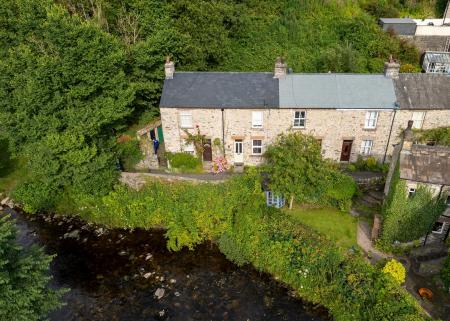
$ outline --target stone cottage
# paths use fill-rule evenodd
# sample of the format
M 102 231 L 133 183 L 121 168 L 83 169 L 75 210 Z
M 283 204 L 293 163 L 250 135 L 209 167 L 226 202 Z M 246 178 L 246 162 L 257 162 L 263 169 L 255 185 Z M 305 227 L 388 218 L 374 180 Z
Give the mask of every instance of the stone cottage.
M 375 157 L 381 161 L 389 160 L 401 132 L 408 120 L 414 120 L 414 128 L 431 128 L 450 125 L 450 75 L 410 74 L 399 74 L 400 65 L 392 60 L 386 63 L 384 74 L 299 74 L 288 72 L 288 66 L 279 58 L 275 64 L 274 72 L 175 72 L 174 62 L 168 61 L 165 66 L 166 74 L 160 105 L 161 118 L 167 152 L 194 152 L 194 146 L 186 144 L 186 131 L 193 132 L 197 126 L 205 137 L 204 161 L 209 161 L 224 152 L 229 162 L 236 165 L 256 165 L 261 163 L 265 148 L 282 132 L 293 130 L 314 135 L 321 144 L 324 157 L 343 162 L 355 161 L 359 155 Z M 219 141 L 221 148 L 215 148 L 213 143 Z
M 403 139 L 395 148 L 385 187 L 384 194 L 388 195 L 391 185 L 391 180 L 398 162 L 399 174 L 400 180 L 404 180 L 406 184 L 405 194 L 412 198 L 419 186 L 425 186 L 432 192 L 433 196 L 443 198 L 447 204 L 447 208 L 431 228 L 430 232 L 423 240 L 428 243 L 439 240 L 444 240 L 448 238 L 450 231 L 450 147 L 442 146 L 432 146 L 420 144 L 415 144 L 412 129 L 413 125 L 413 121 L 409 121 L 406 129 L 403 135 Z

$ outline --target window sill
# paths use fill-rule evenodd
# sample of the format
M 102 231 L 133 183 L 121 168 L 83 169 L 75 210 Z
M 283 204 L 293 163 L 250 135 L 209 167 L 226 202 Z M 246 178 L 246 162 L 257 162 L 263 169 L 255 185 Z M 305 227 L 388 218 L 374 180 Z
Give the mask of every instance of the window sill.
M 195 127 L 181 127 L 180 125 L 180 129 L 192 129 Z
M 252 154 L 254 153 L 250 154 L 250 156 L 255 156 L 260 157 L 264 154 L 260 153 L 262 154 Z
M 298 130 L 306 129 L 306 127 L 304 126 L 302 127 L 294 126 L 291 128 Z
M 263 130 L 263 127 L 251 127 L 252 130 Z

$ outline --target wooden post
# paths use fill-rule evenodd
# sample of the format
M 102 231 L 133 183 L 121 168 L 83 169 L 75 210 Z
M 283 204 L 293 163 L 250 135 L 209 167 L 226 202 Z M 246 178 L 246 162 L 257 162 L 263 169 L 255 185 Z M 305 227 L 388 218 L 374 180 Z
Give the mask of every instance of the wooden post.
M 293 204 L 294 196 L 292 195 L 290 199 L 289 205 L 289 209 L 291 210 L 293 206 Z

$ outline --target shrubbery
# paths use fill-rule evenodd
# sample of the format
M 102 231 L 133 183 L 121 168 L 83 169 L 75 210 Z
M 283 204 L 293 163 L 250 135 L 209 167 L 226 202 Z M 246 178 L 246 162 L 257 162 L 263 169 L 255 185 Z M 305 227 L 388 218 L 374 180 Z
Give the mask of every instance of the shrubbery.
M 357 160 L 354 164 L 349 164 L 348 169 L 348 170 L 353 171 L 359 170 L 360 171 L 367 171 L 378 172 L 387 173 L 389 169 L 389 165 L 387 164 L 383 164 L 373 157 L 372 156 L 365 158 L 358 156 Z
M 133 171 L 136 164 L 138 164 L 140 160 L 142 160 L 143 156 L 142 152 L 140 148 L 139 141 L 136 139 L 128 139 L 122 141 L 118 143 L 117 148 L 119 156 L 120 161 L 123 166 L 125 171 Z
M 415 133 L 415 139 L 422 143 L 434 142 L 437 145 L 450 146 L 450 126 L 448 127 L 443 127 L 424 130 L 415 130 L 414 135 Z
M 442 213 L 446 207 L 444 200 L 433 197 L 430 191 L 425 187 L 419 186 L 413 196 L 409 197 L 407 191 L 406 182 L 399 179 L 399 170 L 397 165 L 392 179 L 391 188 L 385 202 L 382 210 L 384 218 L 383 223 L 383 228 L 382 241 L 390 244 L 395 241 L 406 242 L 415 240 L 423 236 L 430 231 L 433 224 Z
M 344 174 L 331 162 L 327 161 L 322 158 L 321 149 L 316 139 L 312 136 L 303 134 L 299 132 L 290 132 L 286 134 L 280 134 L 275 142 L 268 147 L 264 155 L 266 163 L 263 167 L 264 172 L 267 173 L 269 180 L 269 188 L 276 193 L 291 198 L 291 204 L 293 199 L 301 203 L 307 203 L 321 205 L 332 205 L 338 207 L 342 210 L 349 209 L 352 197 L 356 191 L 356 185 L 352 178 Z
M 325 237 L 291 220 L 289 216 L 274 208 L 267 208 L 261 186 L 261 175 L 254 169 L 249 169 L 246 174 L 232 178 L 224 184 L 165 183 L 152 181 L 138 193 L 123 186 L 117 186 L 115 191 L 100 200 L 90 196 L 77 200 L 82 208 L 81 215 L 85 218 L 109 225 L 129 228 L 163 226 L 167 229 L 168 247 L 172 250 L 178 250 L 183 247 L 191 248 L 206 240 L 216 240 L 222 252 L 231 260 L 240 265 L 250 263 L 260 270 L 269 273 L 295 290 L 303 299 L 325 306 L 337 321 L 424 320 L 417 304 L 397 283 L 380 270 L 370 265 L 358 254 L 345 254 Z
M 406 278 L 406 271 L 403 265 L 397 261 L 393 259 L 390 259 L 385 265 L 382 270 L 385 273 L 389 275 L 400 285 L 404 283 Z
M 198 172 L 202 170 L 202 163 L 200 159 L 189 153 L 183 152 L 177 153 L 173 153 L 167 152 L 166 156 L 170 163 L 171 168 L 175 169 L 175 171 L 186 172 Z

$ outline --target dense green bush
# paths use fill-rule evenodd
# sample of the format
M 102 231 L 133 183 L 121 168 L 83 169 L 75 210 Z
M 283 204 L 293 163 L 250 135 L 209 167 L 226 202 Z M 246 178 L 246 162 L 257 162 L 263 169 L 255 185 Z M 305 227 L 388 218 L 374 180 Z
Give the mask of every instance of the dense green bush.
M 189 153 L 183 152 L 178 153 L 166 153 L 168 159 L 171 167 L 182 172 L 197 172 L 201 171 L 202 167 L 202 163 L 200 159 Z
M 423 236 L 430 231 L 432 226 L 437 219 L 443 212 L 446 207 L 445 202 L 441 199 L 432 196 L 431 192 L 426 187 L 420 186 L 416 189 L 414 196 L 410 197 L 408 195 L 405 181 L 399 179 L 399 171 L 397 166 L 392 179 L 391 188 L 382 209 L 383 217 L 382 241 L 390 244 L 395 241 L 406 242 L 415 240 Z
M 348 169 L 351 171 L 359 170 L 362 171 L 367 171 L 378 172 L 387 173 L 389 169 L 389 165 L 388 164 L 384 164 L 379 161 L 374 157 L 370 156 L 366 158 L 364 158 L 360 156 L 358 156 L 357 161 L 354 163 L 349 165 Z M 350 165 L 354 165 L 351 168 Z
M 279 135 L 274 143 L 268 147 L 264 155 L 266 163 L 263 167 L 263 171 L 268 175 L 269 188 L 278 194 L 284 195 L 301 203 L 307 203 L 321 205 L 332 205 L 338 207 L 342 210 L 346 210 L 350 207 L 351 199 L 356 191 L 356 185 L 352 178 L 342 173 L 334 163 L 323 159 L 317 139 L 310 135 L 305 135 L 299 132 L 287 132 Z
M 443 127 L 424 130 L 416 130 L 414 131 L 415 137 L 419 142 L 424 143 L 433 142 L 437 145 L 450 146 L 450 126 L 448 127 Z
M 139 161 L 143 159 L 143 155 L 139 145 L 139 141 L 136 139 L 130 139 L 132 140 L 127 140 L 119 143 L 117 146 L 118 153 L 120 161 L 123 166 L 125 171 L 133 171 L 135 166 Z
M 49 267 L 52 257 L 45 255 L 42 249 L 34 246 L 26 250 L 17 244 L 17 232 L 9 216 L 0 217 L 0 320 L 23 321 L 32 321 L 45 320 L 50 312 L 61 306 L 60 299 L 64 291 L 50 289 L 49 284 L 50 279 L 49 272 Z
M 336 321 L 376 321 L 383 320 L 422 321 L 421 310 L 413 298 L 380 270 L 370 265 L 358 254 L 345 254 L 332 243 L 328 238 L 292 221 L 289 216 L 277 209 L 266 207 L 264 195 L 261 189 L 261 175 L 254 169 L 249 169 L 246 174 L 235 177 L 222 184 L 167 183 L 152 181 L 138 193 L 123 186 L 117 186 L 114 192 L 101 199 L 89 196 L 77 200 L 82 217 L 105 224 L 129 228 L 163 226 L 167 228 L 168 247 L 172 250 L 178 250 L 183 247 L 191 248 L 206 240 L 214 240 L 218 242 L 220 250 L 231 260 L 240 265 L 250 263 L 260 270 L 269 273 L 293 289 L 304 299 L 327 307 Z

